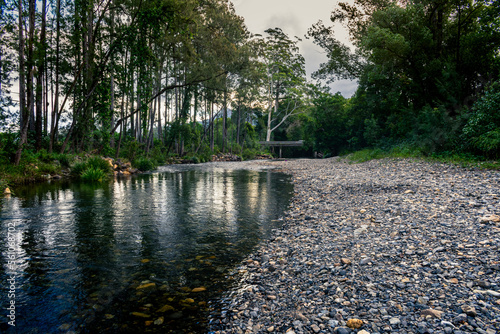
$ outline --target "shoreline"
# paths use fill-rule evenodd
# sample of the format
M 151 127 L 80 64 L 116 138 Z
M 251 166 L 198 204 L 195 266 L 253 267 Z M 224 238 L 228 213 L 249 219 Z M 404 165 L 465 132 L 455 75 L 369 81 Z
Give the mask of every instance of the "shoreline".
M 500 206 L 500 172 L 488 170 L 470 170 L 451 165 L 401 159 L 374 160 L 358 164 L 350 164 L 338 158 L 320 160 L 256 161 L 256 165 L 264 164 L 292 175 L 295 191 L 290 207 L 285 214 L 283 228 L 276 230 L 273 238 L 259 247 L 239 265 L 235 288 L 223 297 L 223 310 L 211 318 L 211 331 L 217 333 L 371 333 L 481 333 L 494 334 L 500 331 Z

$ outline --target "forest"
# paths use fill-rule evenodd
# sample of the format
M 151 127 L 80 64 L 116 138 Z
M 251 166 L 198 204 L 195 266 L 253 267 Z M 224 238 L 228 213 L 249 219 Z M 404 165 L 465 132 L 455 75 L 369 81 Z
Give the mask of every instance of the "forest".
M 304 140 L 305 146 L 288 153 L 295 156 L 332 156 L 369 148 L 420 156 L 455 154 L 476 159 L 500 159 L 500 7 L 492 0 L 357 0 L 353 3 L 339 3 L 331 14 L 331 22 L 314 24 L 302 38 L 309 38 L 323 49 L 329 59 L 312 74 L 313 81 L 306 79 L 305 62 L 298 45 L 299 38 L 289 36 L 278 27 L 270 27 L 263 35 L 251 34 L 229 0 L 24 0 L 0 1 L 0 22 L 0 179 L 15 172 L 26 175 L 55 172 L 49 163 L 57 159 L 61 165 L 70 165 L 72 157 L 84 154 L 120 158 L 147 169 L 176 158 L 188 157 L 193 162 L 209 161 L 215 153 L 231 153 L 250 160 L 262 151 L 259 141 L 282 140 Z M 357 92 L 349 98 L 330 91 L 327 84 L 340 78 L 358 81 Z M 339 22 L 348 29 L 354 49 L 338 41 L 333 26 Z

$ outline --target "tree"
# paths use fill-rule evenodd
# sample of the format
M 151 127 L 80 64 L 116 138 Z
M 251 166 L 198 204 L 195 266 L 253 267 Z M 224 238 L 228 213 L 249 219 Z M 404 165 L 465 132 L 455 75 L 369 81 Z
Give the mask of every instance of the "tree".
M 13 81 L 12 73 L 14 72 L 16 63 L 14 49 L 19 50 L 19 43 L 15 35 L 15 30 L 16 24 L 14 15 L 15 7 L 5 1 L 0 3 L 0 20 L 1 24 L 0 33 L 0 43 L 2 46 L 0 49 L 0 129 L 3 129 L 7 124 L 11 114 L 10 108 L 14 106 L 11 94 L 12 81 Z
M 332 27 L 326 27 L 320 22 L 309 29 L 309 36 L 327 51 L 328 59 L 313 76 L 320 79 L 357 78 L 359 82 L 357 97 L 354 102 L 359 103 L 365 114 L 367 129 L 373 125 L 382 128 L 365 137 L 371 137 L 376 132 L 382 137 L 387 136 L 397 140 L 425 141 L 424 137 L 446 132 L 457 132 L 464 112 L 474 101 L 482 90 L 491 82 L 495 81 L 499 73 L 496 59 L 499 46 L 498 33 L 494 34 L 496 19 L 492 19 L 492 12 L 496 6 L 488 1 L 444 1 L 416 0 L 405 2 L 378 0 L 356 0 L 354 5 L 342 4 L 331 15 L 332 22 L 342 22 L 348 27 L 356 52 L 352 53 L 335 39 Z M 431 127 L 444 126 L 440 131 L 430 131 Z M 442 119 L 439 124 L 432 120 Z
M 305 61 L 303 56 L 299 52 L 298 39 L 292 40 L 279 28 L 265 30 L 268 35 L 266 39 L 262 41 L 262 60 L 265 65 L 265 94 L 267 98 L 267 116 L 266 141 L 270 141 L 272 132 L 282 125 L 287 118 L 301 111 L 302 101 L 305 84 Z M 279 105 L 285 98 L 287 103 Z
M 28 52 L 26 64 L 28 68 L 25 68 L 24 51 L 24 47 L 25 43 L 23 31 L 23 12 L 22 1 L 19 1 L 18 7 L 19 9 L 18 15 L 19 19 L 19 71 L 20 77 L 19 81 L 20 111 L 20 138 L 17 151 L 15 157 L 14 164 L 19 165 L 24 146 L 27 142 L 27 135 L 34 104 L 33 84 L 34 68 L 33 50 L 34 42 L 35 18 L 36 5 L 35 0 L 29 0 L 29 19 L 28 42 Z M 25 81 L 26 69 L 28 70 L 26 84 Z

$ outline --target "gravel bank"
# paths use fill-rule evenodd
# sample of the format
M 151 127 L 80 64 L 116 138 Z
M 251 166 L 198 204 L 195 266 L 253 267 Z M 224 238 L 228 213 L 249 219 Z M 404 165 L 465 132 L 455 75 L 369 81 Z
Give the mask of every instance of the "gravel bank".
M 334 158 L 322 160 L 300 160 L 253 163 L 275 167 L 292 174 L 296 193 L 285 216 L 283 228 L 276 231 L 273 239 L 262 245 L 242 263 L 233 277 L 237 282 L 235 289 L 227 294 L 222 312 L 211 319 L 211 331 L 218 333 L 371 333 L 484 333 L 491 334 L 500 333 L 500 216 L 500 173 L 495 171 L 469 170 L 452 166 L 404 160 L 378 160 L 352 165 Z

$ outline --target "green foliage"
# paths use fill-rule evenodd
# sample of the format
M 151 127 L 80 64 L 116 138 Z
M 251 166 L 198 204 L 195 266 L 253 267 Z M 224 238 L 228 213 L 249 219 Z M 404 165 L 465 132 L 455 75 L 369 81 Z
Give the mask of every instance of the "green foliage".
M 54 175 L 59 173 L 60 171 L 60 167 L 56 165 L 49 163 L 39 163 L 37 167 L 41 173 L 46 174 Z
M 314 107 L 311 112 L 311 116 L 313 120 L 312 130 L 314 138 L 314 151 L 336 155 L 338 154 L 349 145 L 349 138 L 352 143 L 352 130 L 350 128 L 350 116 L 346 104 L 345 98 L 339 93 L 334 95 L 318 92 L 318 96 L 314 100 Z
M 107 179 L 107 174 L 104 170 L 90 166 L 88 166 L 81 174 L 80 176 L 81 180 L 88 182 L 101 182 L 106 179 Z
M 445 151 L 428 155 L 423 155 L 419 148 L 406 144 L 399 144 L 391 148 L 385 149 L 376 148 L 374 149 L 365 149 L 348 154 L 345 158 L 351 162 L 356 163 L 364 162 L 375 159 L 385 159 L 383 158 L 394 159 L 402 158 L 409 159 L 423 159 L 426 161 L 452 164 L 467 168 L 475 168 L 500 170 L 500 161 L 493 161 L 487 160 L 483 157 L 464 152 L 449 151 Z
M 8 184 L 7 180 L 1 179 L 0 180 L 0 196 L 2 196 L 4 191 L 8 186 Z
M 476 102 L 467 121 L 465 112 L 484 87 L 498 81 L 500 70 L 498 52 L 500 45 L 500 23 L 498 16 L 500 9 L 494 2 L 452 2 L 412 1 L 402 4 L 395 2 L 370 2 L 355 0 L 354 4 L 341 4 L 332 14 L 332 22 L 344 22 L 349 29 L 358 53 L 353 54 L 335 38 L 333 27 L 326 27 L 320 21 L 307 32 L 327 53 L 328 59 L 313 76 L 328 80 L 335 78 L 359 78 L 359 86 L 355 95 L 342 107 L 336 106 L 328 95 L 317 94 L 314 98 L 315 109 L 310 113 L 316 123 L 314 127 L 314 150 L 322 152 L 352 151 L 368 146 L 376 149 L 359 153 L 361 161 L 381 154 L 377 148 L 392 155 L 401 155 L 433 156 L 442 152 L 454 152 L 460 156 L 468 152 L 492 158 L 500 158 L 500 92 L 498 84 L 488 91 L 484 97 Z
M 485 95 L 474 104 L 469 120 L 463 129 L 463 133 L 462 137 L 465 145 L 480 153 L 492 158 L 500 158 L 500 82 L 487 91 Z
M 362 149 L 364 150 L 357 151 L 348 155 L 347 154 L 347 159 L 353 162 L 364 162 L 375 159 L 380 159 L 384 158 L 388 156 L 387 152 L 384 151 L 380 149 Z
M 14 157 L 16 152 L 17 145 L 17 134 L 8 132 L 9 133 L 0 133 L 0 164 L 6 164 L 14 161 Z
M 111 172 L 111 167 L 108 161 L 105 160 L 98 156 L 92 156 L 86 160 L 86 166 L 87 168 L 91 168 L 101 170 L 106 173 Z
M 62 167 L 67 168 L 71 167 L 70 166 L 71 158 L 68 154 L 57 154 L 56 157 L 57 161 L 58 160 Z
M 459 130 L 462 124 L 460 118 L 451 118 L 446 110 L 439 108 L 435 108 L 425 107 L 419 114 L 415 121 L 412 141 L 419 146 L 424 154 L 430 154 L 433 152 L 444 151 L 452 148 L 452 144 L 459 134 Z
M 71 168 L 71 175 L 80 179 L 88 181 L 101 181 L 108 178 L 112 171 L 110 164 L 105 160 L 98 156 L 92 156 L 82 161 L 76 162 Z
M 140 157 L 133 162 L 133 166 L 141 171 L 147 171 L 155 169 L 157 167 L 154 161 L 151 159 L 143 157 Z
M 71 168 L 70 172 L 73 177 L 80 177 L 83 172 L 87 169 L 87 166 L 85 162 L 81 161 L 80 162 L 76 162 Z
M 250 160 L 255 159 L 256 155 L 260 153 L 257 149 L 249 148 L 245 148 L 242 153 L 242 160 Z
M 164 152 L 163 146 L 161 142 L 162 141 L 155 140 L 153 149 L 151 150 L 149 154 L 150 158 L 154 161 L 155 165 L 158 166 L 164 164 L 166 160 L 166 156 Z
M 37 160 L 46 163 L 52 163 L 50 164 L 58 163 L 62 166 L 60 167 L 68 168 L 70 167 L 70 163 L 72 158 L 70 154 L 49 153 L 44 149 L 42 149 L 36 153 L 33 154 L 32 157 Z M 27 151 L 26 153 L 27 155 L 31 152 Z M 25 158 L 28 159 L 29 161 L 29 158 Z
M 369 118 L 365 119 L 364 123 L 365 127 L 365 129 L 363 135 L 366 142 L 369 146 L 371 146 L 375 145 L 380 137 L 381 129 L 378 123 L 378 121 L 373 115 Z
M 26 163 L 22 162 L 18 167 L 12 164 L 0 164 L 0 180 L 4 180 L 2 181 L 10 186 L 29 184 L 29 183 L 45 181 L 46 177 L 44 176 L 44 172 L 40 170 L 36 164 L 32 163 Z
M 136 156 L 140 150 L 141 145 L 135 140 L 130 140 L 125 143 L 125 144 L 122 151 L 122 155 L 130 161 L 134 161 L 136 157 Z

